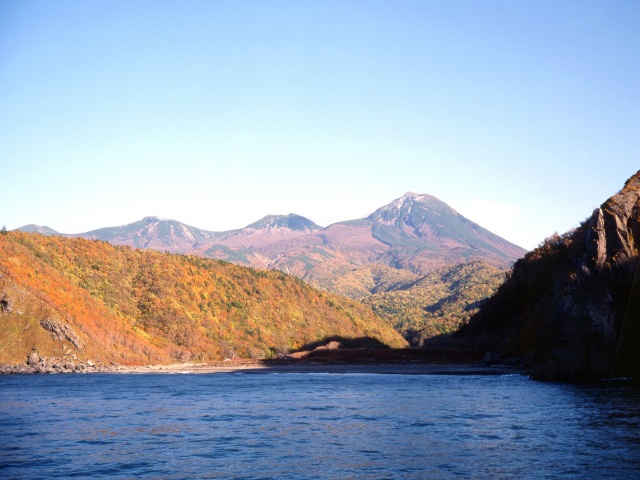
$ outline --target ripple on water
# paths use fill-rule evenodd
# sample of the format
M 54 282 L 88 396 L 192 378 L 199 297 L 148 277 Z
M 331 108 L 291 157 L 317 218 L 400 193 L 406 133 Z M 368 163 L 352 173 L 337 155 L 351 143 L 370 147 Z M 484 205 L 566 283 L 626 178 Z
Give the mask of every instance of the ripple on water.
M 4 377 L 0 383 L 0 475 L 4 478 L 320 478 L 523 478 L 535 473 L 538 477 L 596 478 L 640 478 L 640 393 L 636 387 L 621 384 L 612 388 L 539 383 L 522 377 L 381 375 L 169 375 L 34 376 Z

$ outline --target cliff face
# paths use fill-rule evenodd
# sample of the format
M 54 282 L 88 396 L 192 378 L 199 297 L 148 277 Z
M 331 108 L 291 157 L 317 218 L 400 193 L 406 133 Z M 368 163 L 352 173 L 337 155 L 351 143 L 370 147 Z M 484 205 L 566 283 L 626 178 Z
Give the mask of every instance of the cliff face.
M 493 349 L 495 358 L 506 356 L 519 358 L 537 377 L 560 379 L 603 378 L 614 376 L 640 377 L 640 276 L 638 266 L 640 238 L 640 171 L 627 181 L 623 189 L 604 203 L 578 228 L 561 236 L 555 235 L 516 262 L 506 282 L 459 334 L 466 337 L 473 337 Z

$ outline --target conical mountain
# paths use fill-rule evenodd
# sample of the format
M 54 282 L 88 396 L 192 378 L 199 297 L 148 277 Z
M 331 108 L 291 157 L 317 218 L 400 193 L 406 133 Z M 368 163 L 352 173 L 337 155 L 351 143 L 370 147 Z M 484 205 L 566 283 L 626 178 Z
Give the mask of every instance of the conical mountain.
M 499 267 L 503 268 L 524 254 L 525 250 L 491 232 L 468 219 L 434 196 L 409 192 L 375 212 L 367 218 L 374 222 L 372 228 L 373 236 L 391 247 L 385 263 L 398 267 L 408 267 L 417 273 L 425 273 L 432 270 L 434 264 L 444 265 L 476 260 L 481 260 Z
M 369 260 L 396 268 L 408 269 L 415 273 L 422 275 L 442 266 L 475 260 L 480 260 L 503 269 L 522 255 L 527 251 L 494 234 L 466 218 L 445 203 L 433 196 L 408 192 L 403 196 L 380 208 L 364 219 L 330 225 L 322 233 L 326 243 L 333 243 L 364 252 L 370 252 Z

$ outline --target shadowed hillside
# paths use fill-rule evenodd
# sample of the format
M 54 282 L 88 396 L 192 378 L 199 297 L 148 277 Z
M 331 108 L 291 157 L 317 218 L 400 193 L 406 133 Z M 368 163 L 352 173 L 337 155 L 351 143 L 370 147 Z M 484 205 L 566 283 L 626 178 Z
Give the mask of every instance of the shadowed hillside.
M 638 262 L 640 239 L 640 171 L 627 181 L 622 191 L 609 199 L 575 230 L 550 237 L 539 247 L 516 262 L 508 279 L 459 335 L 487 345 L 496 352 L 495 358 L 500 361 L 505 357 L 518 357 L 537 377 L 571 379 L 617 376 L 640 377 L 640 280 Z

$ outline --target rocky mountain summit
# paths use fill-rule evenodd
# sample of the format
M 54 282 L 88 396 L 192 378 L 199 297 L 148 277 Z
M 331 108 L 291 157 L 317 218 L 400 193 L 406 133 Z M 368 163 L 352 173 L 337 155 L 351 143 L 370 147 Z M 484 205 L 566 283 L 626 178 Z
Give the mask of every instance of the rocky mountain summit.
M 314 233 L 322 229 L 322 228 L 310 220 L 302 216 L 293 213 L 286 215 L 268 215 L 258 221 L 247 226 L 246 229 L 264 230 L 277 229 L 287 229 L 293 231 L 300 231 L 309 234 Z
M 518 357 L 537 377 L 574 380 L 583 378 L 640 377 L 640 282 L 639 259 L 640 231 L 640 171 L 627 181 L 621 191 L 607 200 L 575 230 L 550 237 L 540 246 L 515 263 L 509 278 L 461 332 L 460 336 L 484 342 L 495 350 L 490 359 L 501 361 L 506 357 Z

